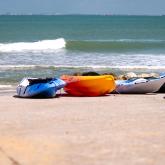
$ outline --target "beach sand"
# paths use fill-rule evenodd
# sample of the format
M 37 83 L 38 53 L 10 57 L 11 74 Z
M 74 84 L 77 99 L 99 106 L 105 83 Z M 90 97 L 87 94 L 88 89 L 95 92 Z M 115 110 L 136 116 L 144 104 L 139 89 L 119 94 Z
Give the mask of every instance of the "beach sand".
M 70 97 L 66 96 L 50 99 L 24 99 L 13 97 L 14 93 L 10 92 L 6 92 L 0 94 L 0 164 L 3 165 L 73 165 L 145 165 L 161 165 L 165 164 L 165 103 L 164 94 L 134 95 L 113 95 L 98 97 Z

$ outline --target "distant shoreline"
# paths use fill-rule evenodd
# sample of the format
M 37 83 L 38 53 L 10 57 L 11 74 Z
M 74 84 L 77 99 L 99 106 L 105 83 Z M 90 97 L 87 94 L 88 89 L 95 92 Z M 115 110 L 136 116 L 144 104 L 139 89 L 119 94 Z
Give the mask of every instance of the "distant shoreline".
M 30 14 L 26 13 L 11 13 L 7 14 L 9 13 L 3 13 L 5 14 L 0 14 L 0 16 L 113 16 L 111 17 L 115 16 L 128 17 L 126 16 L 131 17 L 131 16 L 140 17 L 145 17 L 143 16 L 150 17 L 161 17 L 163 16 L 164 18 L 165 14 L 155 15 L 146 14 L 142 15 L 138 15 L 134 14 L 136 15 L 122 14 L 75 14 L 77 13 L 73 14 L 75 13 L 71 14 L 57 14 L 59 13 L 55 14 L 43 13 L 38 14 L 28 13 Z

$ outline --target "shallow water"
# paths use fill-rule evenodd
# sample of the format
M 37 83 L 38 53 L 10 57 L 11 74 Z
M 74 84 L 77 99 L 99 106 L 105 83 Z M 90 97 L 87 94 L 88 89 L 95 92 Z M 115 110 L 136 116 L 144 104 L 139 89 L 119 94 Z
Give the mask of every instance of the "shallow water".
M 80 15 L 65 15 L 61 16 L 58 16 L 0 16 L 0 84 L 12 84 L 17 82 L 24 77 L 44 77 L 59 76 L 63 74 L 86 71 L 107 72 L 123 73 L 131 71 L 138 72 L 153 72 L 160 73 L 165 72 L 165 16 L 94 16 L 88 15 L 84 16 Z

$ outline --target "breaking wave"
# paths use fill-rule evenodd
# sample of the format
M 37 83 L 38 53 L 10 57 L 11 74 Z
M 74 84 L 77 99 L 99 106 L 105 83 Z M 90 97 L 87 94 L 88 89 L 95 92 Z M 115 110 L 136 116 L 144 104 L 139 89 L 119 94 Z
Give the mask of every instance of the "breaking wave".
M 34 51 L 52 51 L 60 49 L 65 47 L 66 43 L 64 39 L 62 38 L 57 38 L 59 39 L 51 40 L 43 40 L 35 42 L 20 42 L 0 44 L 0 52 L 17 52 Z

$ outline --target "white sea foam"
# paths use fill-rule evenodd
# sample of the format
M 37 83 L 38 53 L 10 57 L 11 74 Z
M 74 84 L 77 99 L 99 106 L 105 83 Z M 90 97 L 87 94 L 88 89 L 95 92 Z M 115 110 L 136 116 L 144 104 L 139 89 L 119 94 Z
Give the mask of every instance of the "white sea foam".
M 66 44 L 65 40 L 62 38 L 58 38 L 60 39 L 50 40 L 43 40 L 35 42 L 20 42 L 12 43 L 0 44 L 0 52 L 14 52 L 12 51 L 16 52 L 31 51 L 44 51 L 48 50 L 53 51 L 59 49 L 64 48 Z
M 0 88 L 11 88 L 13 86 L 11 85 L 1 85 L 0 83 Z
M 34 65 L 0 65 L 0 69 L 1 71 L 6 70 L 16 70 L 29 69 L 33 69 L 38 66 Z
M 53 67 L 56 68 L 76 68 L 74 69 L 79 68 L 87 68 L 104 69 L 108 68 L 115 69 L 127 69 L 129 70 L 134 69 L 138 69 L 155 70 L 165 70 L 165 66 L 142 66 L 144 65 L 131 66 L 125 65 L 127 66 L 117 66 L 95 65 L 78 65 L 80 66 L 76 65 L 0 65 L 0 69 L 3 70 L 19 70 L 40 68 L 46 68 L 44 69 Z
M 105 68 L 120 69 L 155 69 L 155 70 L 159 69 L 163 69 L 164 71 L 165 67 L 165 66 L 107 66 L 109 67 L 105 66 L 97 66 L 95 65 L 90 67 L 95 68 Z

